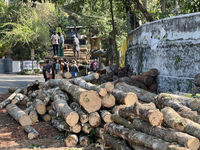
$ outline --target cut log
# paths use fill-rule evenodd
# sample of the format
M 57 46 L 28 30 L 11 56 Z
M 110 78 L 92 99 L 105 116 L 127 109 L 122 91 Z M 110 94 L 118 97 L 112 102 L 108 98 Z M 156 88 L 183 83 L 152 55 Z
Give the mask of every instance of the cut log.
M 70 108 L 67 103 L 65 93 L 63 91 L 59 90 L 57 90 L 54 96 L 54 103 L 55 109 L 60 115 L 61 113 L 61 115 L 68 125 L 73 127 L 74 126 L 78 123 L 79 117 L 79 115 Z
M 44 103 L 40 100 L 39 99 L 35 99 L 33 103 L 33 105 L 35 109 L 38 113 L 38 114 L 42 114 L 41 115 L 45 113 L 46 111 L 46 107 Z
M 49 121 L 51 120 L 51 116 L 48 114 L 44 114 L 42 115 L 38 115 L 40 121 L 50 122 Z
M 118 73 L 118 77 L 121 78 L 126 76 L 126 75 L 123 71 L 119 71 Z
M 49 97 L 45 97 L 45 100 L 44 98 L 43 102 L 45 106 L 50 102 L 50 98 Z
M 79 138 L 79 140 L 80 146 L 85 147 L 85 146 L 89 146 L 90 144 L 90 140 L 88 136 L 83 136 Z
M 54 88 L 59 86 L 59 83 L 61 79 L 51 79 L 49 80 L 44 83 L 44 87 L 47 89 L 50 88 Z
M 78 138 L 76 134 L 70 134 L 70 136 L 69 134 L 65 140 L 65 143 L 67 147 L 75 147 L 76 146 L 78 142 Z
M 99 74 L 97 73 L 94 73 L 90 74 L 86 76 L 78 77 L 86 81 L 87 82 L 89 82 L 99 78 Z
M 109 112 L 105 110 L 101 110 L 101 116 L 104 121 L 104 122 L 108 123 L 113 122 L 111 118 L 112 114 Z
M 131 148 L 127 145 L 125 141 L 121 140 L 118 139 L 105 132 L 104 132 L 102 128 L 96 128 L 95 131 L 96 134 L 100 137 L 107 143 L 113 147 L 117 150 L 131 150 Z
M 118 66 L 117 65 L 114 65 L 110 66 L 110 69 L 114 72 L 115 69 L 118 69 Z
M 22 90 L 21 89 L 17 89 L 14 93 L 10 95 L 7 99 L 0 103 L 0 110 L 2 108 L 11 102 L 11 101 L 17 94 L 18 93 Z
M 85 123 L 88 122 L 89 119 L 88 114 L 84 113 L 82 109 L 81 108 L 78 103 L 74 102 L 73 101 L 70 105 L 71 109 L 79 114 L 80 121 L 81 123 Z
M 135 75 L 132 73 L 134 72 L 129 70 L 127 73 L 127 74 L 130 79 L 132 75 Z
M 200 124 L 198 124 L 188 119 L 184 118 L 183 118 L 176 112 L 171 108 L 170 107 L 166 107 L 160 111 L 163 113 L 163 117 L 166 124 L 171 127 L 177 131 L 182 131 L 194 136 L 200 139 Z
M 194 86 L 191 90 L 191 94 L 199 94 L 200 92 L 200 87 L 198 86 Z
M 55 118 L 57 116 L 57 112 L 53 110 L 49 110 L 48 112 L 51 117 L 51 118 Z
M 111 107 L 115 106 L 115 98 L 111 93 L 107 93 L 107 95 L 103 97 L 102 98 L 102 102 L 101 100 L 102 106 L 103 106 L 107 108 L 113 108 Z
M 89 114 L 89 123 L 92 127 L 96 127 L 100 125 L 101 123 L 101 118 L 99 114 L 97 113 L 99 112 L 93 112 Z
M 114 84 L 110 82 L 106 82 L 105 85 L 105 89 L 108 90 L 106 91 L 111 93 L 112 92 L 114 88 Z
M 174 93 L 175 95 L 179 95 L 188 97 L 192 97 L 194 95 L 190 93 L 179 92 L 181 91 L 175 91 Z M 196 95 L 195 94 L 195 96 L 196 96 Z
M 63 79 L 62 75 L 60 74 L 56 74 L 55 77 L 55 79 Z
M 153 77 L 143 75 L 139 75 L 137 76 L 132 76 L 131 78 L 144 84 L 148 86 L 152 85 L 154 81 Z
M 38 117 L 38 115 L 36 111 L 35 110 L 31 110 L 29 114 L 30 119 L 31 119 L 33 124 L 39 122 Z
M 35 106 L 31 105 L 29 107 L 24 110 L 24 111 L 28 116 L 30 112 L 30 111 L 34 109 L 34 107 Z
M 133 122 L 132 122 L 135 129 L 147 134 L 160 138 L 166 141 L 171 142 L 171 143 L 176 142 L 184 147 L 185 146 L 190 149 L 192 150 L 196 150 L 198 149 L 200 144 L 198 138 L 191 136 L 185 133 L 175 131 L 175 130 L 169 128 L 165 128 L 161 126 L 155 127 L 152 128 L 152 126 L 145 122 L 140 119 L 134 119 Z
M 74 85 L 67 81 L 63 82 L 63 80 L 60 81 L 60 86 L 59 86 L 62 90 L 66 91 L 73 96 L 73 100 L 74 100 L 80 104 L 88 113 L 94 112 L 100 109 L 101 105 L 101 99 L 96 91 L 91 90 L 89 91 L 79 87 L 79 86 Z
M 32 140 L 33 139 L 38 137 L 39 135 L 39 134 L 34 128 L 29 125 L 25 125 L 27 126 L 24 126 L 24 130 L 28 133 L 28 138 Z
M 130 129 L 134 129 L 133 125 L 132 124 L 132 123 L 125 119 L 119 116 L 120 115 L 113 114 L 111 117 L 112 120 L 117 123 L 124 126 L 126 128 Z
M 22 101 L 22 104 L 25 105 L 31 100 L 25 95 L 24 96 L 24 97 Z
M 16 94 L 16 95 L 12 101 L 11 103 L 14 104 L 16 104 L 24 99 L 25 95 L 24 95 L 20 93 Z
M 127 107 L 126 105 L 115 105 L 112 109 L 112 113 L 114 114 L 118 113 L 119 109 Z
M 68 79 L 72 78 L 72 74 L 69 72 L 65 72 L 64 75 L 66 79 Z
M 41 89 L 45 88 L 44 87 L 44 82 L 41 83 L 40 82 L 38 88 Z
M 93 90 L 98 92 L 100 94 L 98 95 L 104 96 L 108 93 L 107 92 L 105 88 L 103 88 L 97 87 L 97 86 L 90 83 L 88 83 L 84 80 L 80 78 L 75 78 L 74 81 L 75 84 L 79 85 L 79 86 L 88 90 Z
M 197 86 L 200 86 L 200 73 L 199 73 L 195 76 L 194 80 L 194 84 Z
M 158 85 L 155 81 L 150 87 L 149 85 L 149 90 L 152 92 L 157 90 Z
M 154 77 L 158 75 L 158 70 L 155 68 L 154 68 L 150 69 L 150 70 L 146 72 L 141 74 L 141 75 L 145 75 L 149 76 Z
M 134 105 L 134 103 L 138 101 L 138 99 L 135 93 L 129 92 L 124 92 L 120 90 L 115 89 L 112 91 L 112 95 L 115 97 L 117 105 L 118 104 L 124 104 L 128 106 L 133 105 Z
M 114 71 L 112 71 L 110 66 L 106 67 L 106 74 L 109 74 L 113 72 Z
M 120 78 L 116 75 L 115 75 L 112 77 L 113 81 L 114 81 Z
M 197 112 L 198 111 L 193 111 L 189 108 L 187 107 L 177 100 L 170 97 L 162 97 L 162 94 L 160 94 L 157 98 L 156 105 L 161 109 L 165 107 L 170 107 L 175 110 L 178 114 L 184 118 L 187 118 L 195 122 L 200 124 L 200 117 Z
M 192 98 L 191 97 L 187 97 L 179 95 L 164 93 L 159 94 L 163 96 L 161 97 L 169 97 L 175 99 L 179 101 L 188 107 L 195 111 L 198 111 L 200 114 L 200 99 Z
M 107 131 L 112 135 L 115 135 L 121 137 L 129 135 L 128 136 L 126 139 L 128 139 L 129 144 L 132 145 L 131 143 L 133 143 L 137 145 L 145 146 L 154 150 L 173 150 L 171 149 L 178 150 L 180 149 L 185 150 L 189 150 L 189 149 L 182 147 L 178 147 L 180 146 L 173 145 L 167 142 L 153 136 L 143 133 L 133 130 L 129 130 L 125 128 L 123 128 L 123 126 L 118 125 L 111 123 L 107 123 L 104 128 Z M 126 134 L 123 134 L 124 133 Z
M 155 104 L 151 103 L 146 104 L 142 104 L 138 102 L 137 101 L 134 105 L 123 108 L 121 108 L 118 112 L 119 115 L 123 117 L 127 117 L 132 113 L 136 116 L 138 116 L 145 121 L 149 123 L 153 126 L 157 126 L 161 125 L 161 124 L 163 120 L 163 116 L 161 112 L 157 109 L 156 108 Z M 128 116 L 127 115 L 128 113 Z
M 93 129 L 93 127 L 88 123 L 84 123 L 86 124 L 82 124 L 82 131 L 87 134 L 89 134 Z
M 6 110 L 9 115 L 10 115 L 18 122 L 23 126 L 30 125 L 32 124 L 32 122 L 30 118 L 25 112 L 20 109 L 14 104 L 10 104 L 6 106 Z
M 135 86 L 131 86 L 123 82 L 119 83 L 117 83 L 115 87 L 117 89 L 121 90 L 125 92 L 132 92 L 136 94 L 139 100 L 146 102 L 151 102 L 155 103 L 154 97 L 155 99 L 156 95 L 156 94 L 149 92 L 145 90 L 139 88 Z

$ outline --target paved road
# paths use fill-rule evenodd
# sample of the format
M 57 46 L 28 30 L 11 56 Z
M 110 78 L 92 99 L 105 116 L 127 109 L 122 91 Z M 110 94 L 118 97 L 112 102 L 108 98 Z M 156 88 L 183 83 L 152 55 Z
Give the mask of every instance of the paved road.
M 44 80 L 43 75 L 24 75 L 8 74 L 0 74 L 0 95 L 4 94 L 8 92 L 8 88 L 11 87 L 26 87 L 30 82 L 34 82 L 35 80 L 39 80 L 39 82 L 44 82 Z

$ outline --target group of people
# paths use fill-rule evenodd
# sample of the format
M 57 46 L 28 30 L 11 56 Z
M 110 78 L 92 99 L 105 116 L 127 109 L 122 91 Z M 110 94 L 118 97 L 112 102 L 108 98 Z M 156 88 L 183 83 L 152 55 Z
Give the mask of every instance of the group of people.
M 46 62 L 46 64 L 43 68 L 43 74 L 46 82 L 47 81 L 50 79 L 55 79 L 55 75 L 58 74 L 62 75 L 64 78 L 64 74 L 67 72 L 71 72 L 72 76 L 75 77 L 76 77 L 78 72 L 79 72 L 78 66 L 76 65 L 76 61 L 74 60 L 72 60 L 72 64 L 69 63 L 67 59 L 63 58 L 65 59 L 57 59 L 55 57 L 51 64 L 48 59 Z

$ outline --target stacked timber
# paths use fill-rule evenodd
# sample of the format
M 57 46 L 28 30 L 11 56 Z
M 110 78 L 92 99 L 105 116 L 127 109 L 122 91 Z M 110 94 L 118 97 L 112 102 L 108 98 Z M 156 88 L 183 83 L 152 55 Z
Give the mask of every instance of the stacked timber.
M 145 85 L 150 83 L 147 78 L 144 83 L 143 77 L 138 77 L 138 82 L 134 79 L 126 77 L 119 78 L 113 82 L 106 82 L 98 86 L 90 82 L 98 80 L 101 75 L 94 73 L 89 75 L 70 79 L 52 79 L 46 82 L 36 89 L 30 89 L 30 85 L 25 88 L 11 88 L 15 90 L 10 97 L 0 104 L 0 108 L 6 106 L 6 112 L 10 115 L 21 125 L 28 134 L 29 139 L 37 138 L 40 133 L 30 125 L 44 121 L 49 122 L 61 132 L 64 132 L 66 136 L 65 143 L 67 147 L 74 147 L 78 145 L 85 147 L 91 143 L 90 137 L 97 142 L 104 141 L 99 144 L 104 148 L 111 147 L 118 150 L 132 150 L 130 149 L 140 150 L 198 150 L 200 145 L 200 118 L 199 116 L 200 100 L 196 98 L 190 97 L 186 94 L 178 92 L 176 94 L 162 93 L 158 95 L 141 88 L 138 86 L 127 84 L 126 81 Z M 143 74 L 143 76 L 154 76 L 155 71 L 150 71 Z M 25 110 L 21 110 L 18 106 L 19 104 L 28 106 Z M 28 93 L 24 94 L 23 91 L 29 88 Z M 126 68 L 122 70 L 126 71 Z M 26 99 L 27 103 L 24 102 Z
M 194 84 L 195 86 L 191 89 L 191 93 L 193 97 L 199 97 L 198 96 L 199 93 L 200 95 L 200 73 L 199 73 L 195 76 L 194 80 Z M 197 96 L 196 95 L 197 93 Z

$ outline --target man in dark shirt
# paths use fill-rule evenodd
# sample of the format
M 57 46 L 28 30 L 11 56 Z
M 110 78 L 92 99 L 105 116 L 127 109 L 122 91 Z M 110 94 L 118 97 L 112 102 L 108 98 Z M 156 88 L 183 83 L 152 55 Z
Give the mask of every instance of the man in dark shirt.
M 74 60 L 72 60 L 72 63 L 74 64 L 70 65 L 69 70 L 74 78 L 75 77 L 77 76 L 77 72 L 79 72 L 78 66 L 76 65 L 76 61 Z
M 57 59 L 55 57 L 54 60 L 51 65 L 52 67 L 52 78 L 55 79 L 56 69 L 56 63 Z

